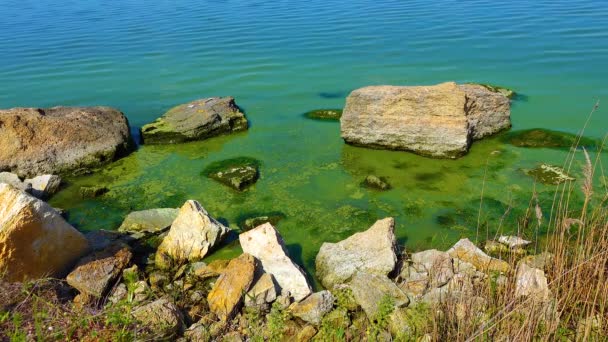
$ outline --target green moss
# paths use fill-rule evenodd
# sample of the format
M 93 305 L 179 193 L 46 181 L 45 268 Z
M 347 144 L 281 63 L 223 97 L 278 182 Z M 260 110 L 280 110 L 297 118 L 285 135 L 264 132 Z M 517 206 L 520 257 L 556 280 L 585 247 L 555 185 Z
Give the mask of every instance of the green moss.
M 84 186 L 80 187 L 79 192 L 82 198 L 95 198 L 103 195 L 108 192 L 109 192 L 109 188 L 102 186 Z
M 248 157 L 238 157 L 212 163 L 204 169 L 203 174 L 208 177 L 215 180 L 236 190 L 242 191 L 257 181 L 259 177 L 259 167 L 262 163 L 256 159 Z
M 569 148 L 578 145 L 580 147 L 596 147 L 600 145 L 599 140 L 585 137 L 581 137 L 577 144 L 578 136 L 574 134 L 536 128 L 538 129 L 533 129 L 510 132 L 503 136 L 503 141 L 512 145 L 519 147 L 542 148 Z
M 304 116 L 309 119 L 317 120 L 330 121 L 337 121 L 341 118 L 342 114 L 342 109 L 316 109 L 318 110 L 313 110 L 305 113 Z
M 533 169 L 523 170 L 526 174 L 532 177 L 538 182 L 545 184 L 549 184 L 556 185 L 568 181 L 574 181 L 575 179 L 566 172 L 563 168 L 556 166 L 542 163 L 537 167 Z

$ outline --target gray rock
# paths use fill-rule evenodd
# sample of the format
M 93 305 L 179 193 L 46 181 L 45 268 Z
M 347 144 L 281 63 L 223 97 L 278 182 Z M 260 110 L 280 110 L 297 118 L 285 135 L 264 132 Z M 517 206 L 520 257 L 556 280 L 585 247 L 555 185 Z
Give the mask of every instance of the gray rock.
M 494 271 L 507 273 L 511 269 L 510 265 L 505 261 L 491 257 L 486 254 L 468 239 L 465 238 L 460 240 L 451 248 L 447 251 L 453 258 L 462 260 L 471 264 L 478 270 L 485 272 L 490 272 Z
M 32 188 L 31 192 L 33 196 L 42 199 L 48 199 L 58 191 L 62 181 L 60 177 L 56 175 L 41 175 L 33 178 L 24 180 L 24 183 L 30 183 Z
M 472 141 L 493 134 L 510 127 L 510 102 L 508 98 L 479 85 L 458 85 L 452 82 L 431 86 L 374 86 L 357 89 L 348 96 L 341 120 L 341 136 L 347 143 L 375 148 L 411 151 L 426 156 L 446 158 L 456 158 L 467 153 Z
M 525 240 L 517 236 L 500 236 L 498 240 L 501 243 L 507 246 L 512 249 L 521 248 L 525 247 L 531 244 L 533 242 Z
M 68 172 L 79 172 L 95 168 L 128 154 L 135 148 L 130 132 L 127 118 L 119 111 L 109 107 L 54 107 L 45 109 L 35 108 L 16 108 L 0 111 L 0 144 L 0 170 L 8 170 L 16 173 L 21 177 L 32 177 L 43 174 L 60 174 Z
M 325 288 L 331 289 L 336 285 L 345 283 L 358 271 L 386 275 L 395 269 L 397 258 L 395 253 L 396 243 L 394 232 L 394 218 L 386 218 L 376 222 L 373 226 L 366 231 L 357 233 L 346 239 L 337 243 L 323 243 L 316 258 L 316 266 L 317 276 Z
M 295 316 L 307 322 L 315 325 L 319 325 L 324 315 L 331 311 L 333 308 L 335 298 L 329 291 L 326 290 L 318 292 L 312 294 L 300 302 L 293 304 L 290 308 L 290 312 Z
M 532 297 L 533 300 L 540 301 L 548 301 L 550 293 L 546 276 L 543 270 L 530 267 L 525 263 L 520 263 L 516 273 L 516 280 L 515 297 Z
M 420 272 L 426 272 L 429 276 L 430 287 L 439 287 L 445 285 L 454 275 L 452 258 L 448 253 L 439 251 L 433 249 L 412 254 L 413 267 Z
M 267 273 L 263 273 L 254 283 L 254 284 L 249 291 L 245 296 L 244 304 L 248 307 L 264 307 L 268 304 L 272 303 L 277 297 L 279 291 L 278 287 L 273 278 L 271 274 Z
M 356 302 L 360 305 L 365 312 L 368 318 L 372 320 L 376 318 L 378 314 L 378 306 L 385 296 L 392 298 L 396 307 L 404 307 L 408 305 L 410 301 L 407 295 L 389 279 L 385 275 L 373 274 L 362 272 L 357 272 L 352 278 L 349 284 Z
M 8 184 L 20 190 L 31 194 L 32 192 L 32 184 L 21 180 L 18 175 L 13 173 L 7 172 L 0 172 L 0 183 L 3 183 Z
M 132 312 L 132 316 L 137 320 L 154 331 L 157 337 L 164 338 L 175 337 L 183 328 L 183 316 L 178 307 L 166 298 L 162 298 L 155 301 L 135 308 Z
M 177 218 L 180 209 L 172 208 L 158 208 L 132 212 L 127 215 L 118 230 L 119 232 L 140 233 L 157 233 L 171 226 L 172 222 Z
M 386 180 L 380 177 L 373 175 L 368 175 L 365 179 L 363 183 L 365 187 L 382 191 L 388 190 L 392 187 L 391 186 Z
M 232 97 L 214 97 L 197 100 L 177 106 L 171 109 L 162 116 L 153 122 L 143 126 L 141 130 L 142 139 L 145 144 L 161 144 L 178 143 L 196 140 L 202 140 L 222 134 L 246 130 L 248 126 L 247 120 L 244 114 L 242 113 Z

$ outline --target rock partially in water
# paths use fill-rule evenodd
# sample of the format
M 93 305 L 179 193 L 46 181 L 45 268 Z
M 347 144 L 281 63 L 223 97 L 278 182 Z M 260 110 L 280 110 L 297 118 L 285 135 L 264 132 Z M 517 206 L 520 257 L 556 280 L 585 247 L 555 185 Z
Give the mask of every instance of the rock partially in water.
M 333 309 L 335 297 L 330 292 L 326 290 L 318 292 L 312 294 L 300 302 L 292 304 L 289 311 L 295 316 L 307 322 L 319 326 L 323 317 L 323 316 Z
M 287 216 L 280 212 L 274 212 L 257 216 L 253 216 L 247 217 L 239 221 L 239 225 L 243 231 L 248 231 L 261 225 L 265 223 L 269 223 L 275 226 L 283 219 Z
M 316 268 L 317 276 L 325 288 L 331 289 L 336 285 L 345 283 L 358 271 L 363 271 L 368 273 L 386 275 L 394 270 L 397 260 L 395 252 L 396 246 L 396 239 L 394 233 L 394 218 L 386 218 L 377 222 L 366 231 L 357 233 L 342 241 L 335 243 L 323 243 L 316 258 Z
M 226 321 L 233 317 L 242 304 L 244 295 L 248 292 L 253 281 L 258 261 L 251 255 L 245 253 L 235 259 L 231 260 L 227 267 L 218 279 L 212 289 L 207 298 L 210 310 L 219 317 L 221 321 Z
M 289 292 L 297 302 L 310 294 L 312 290 L 310 285 L 303 270 L 289 258 L 284 242 L 278 231 L 271 224 L 267 223 L 254 229 L 239 235 L 239 240 L 244 253 L 248 253 L 260 260 L 263 270 L 273 276 L 281 289 L 281 294 Z
M 0 269 L 3 277 L 10 281 L 20 281 L 45 277 L 60 277 L 65 275 L 73 265 L 88 250 L 88 243 L 86 238 L 62 218 L 58 212 L 46 203 L 18 189 L 7 184 L 0 184 Z
M 24 183 L 30 183 L 32 187 L 31 192 L 35 197 L 42 199 L 48 199 L 58 191 L 60 187 L 62 180 L 60 176 L 54 175 L 41 175 L 33 178 L 24 180 Z
M 161 298 L 153 302 L 134 308 L 132 312 L 132 315 L 135 319 L 153 330 L 156 338 L 172 338 L 178 335 L 183 328 L 183 315 L 177 306 L 167 298 Z
M 510 265 L 505 261 L 491 257 L 486 254 L 468 239 L 465 238 L 460 240 L 451 248 L 447 252 L 454 258 L 470 263 L 477 269 L 484 272 L 493 272 L 493 271 L 506 273 L 511 269 Z
M 376 176 L 374 175 L 368 175 L 365 179 L 362 184 L 365 187 L 373 189 L 383 191 L 388 190 L 392 187 L 391 186 L 387 181 L 385 178 Z
M 479 85 L 460 85 L 451 82 L 432 86 L 374 86 L 357 89 L 348 96 L 341 122 L 341 134 L 346 143 L 374 148 L 411 151 L 420 155 L 443 158 L 457 158 L 467 153 L 472 141 L 494 134 L 510 127 L 510 102 L 508 98 Z
M 247 157 L 240 157 L 221 161 L 210 164 L 203 172 L 206 176 L 211 178 L 238 191 L 242 191 L 257 182 L 259 175 L 259 167 L 261 163 L 255 159 Z
M 303 115 L 309 119 L 327 121 L 339 121 L 343 113 L 342 109 L 319 109 L 313 110 L 308 112 Z
M 218 135 L 247 130 L 248 126 L 247 118 L 237 105 L 232 97 L 211 97 L 197 100 L 174 107 L 153 122 L 145 125 L 141 129 L 143 144 L 168 144 L 207 139 Z
M 171 226 L 172 222 L 177 218 L 180 209 L 172 208 L 158 208 L 156 209 L 151 209 L 132 212 L 127 215 L 118 230 L 119 232 L 138 233 L 157 233 Z
M 165 268 L 169 268 L 174 264 L 186 261 L 195 261 L 201 259 L 207 255 L 209 251 L 218 245 L 228 233 L 230 229 L 211 217 L 198 201 L 188 200 L 180 209 L 177 217 L 172 224 L 167 236 L 164 238 L 157 251 L 155 260 L 158 267 Z
M 128 246 L 120 244 L 114 244 L 102 251 L 93 253 L 81 259 L 78 264 L 66 278 L 67 283 L 78 290 L 82 294 L 96 298 L 100 298 L 104 296 L 131 261 L 132 254 Z
M 99 197 L 109 192 L 108 188 L 104 186 L 84 186 L 80 187 L 79 191 L 81 198 L 86 199 L 90 199 Z
M 532 129 L 509 132 L 502 138 L 505 142 L 518 147 L 541 148 L 570 148 L 576 146 L 590 148 L 600 146 L 601 142 L 595 139 L 584 137 L 580 137 L 574 134 L 537 128 L 536 129 Z
M 537 167 L 533 169 L 523 170 L 526 174 L 532 177 L 538 182 L 545 184 L 552 185 L 557 185 L 567 181 L 573 181 L 576 179 L 569 175 L 563 168 L 553 165 L 542 163 Z
M 492 92 L 501 94 L 506 97 L 510 99 L 512 99 L 517 95 L 516 92 L 511 89 L 504 87 L 489 84 L 475 83 L 468 83 L 466 84 L 472 85 L 481 86 Z
M 127 119 L 120 111 L 109 107 L 55 107 L 46 109 L 34 108 L 16 108 L 0 111 L 0 158 L 0 170 L 6 170 L 17 173 L 20 177 L 32 177 L 43 174 L 60 174 L 68 172 L 80 172 L 93 169 L 117 159 L 131 152 L 135 147 L 131 136 Z

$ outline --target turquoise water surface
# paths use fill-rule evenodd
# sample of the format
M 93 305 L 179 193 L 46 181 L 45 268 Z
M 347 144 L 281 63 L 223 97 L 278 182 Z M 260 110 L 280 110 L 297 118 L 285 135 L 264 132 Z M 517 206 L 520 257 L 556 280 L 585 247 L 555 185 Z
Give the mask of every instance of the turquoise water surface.
M 294 257 L 310 271 L 321 242 L 338 240 L 366 228 L 378 218 L 395 216 L 399 241 L 411 249 L 433 246 L 444 249 L 461 236 L 491 235 L 499 231 L 515 231 L 532 195 L 533 181 L 521 171 L 544 161 L 561 165 L 568 151 L 518 148 L 503 144 L 499 137 L 475 143 L 470 154 L 459 160 L 433 160 L 403 152 L 375 151 L 345 145 L 339 137 L 339 123 L 307 120 L 301 114 L 315 108 L 341 108 L 348 93 L 358 87 L 377 84 L 414 85 L 447 81 L 492 83 L 512 88 L 521 94 L 512 104 L 513 129 L 541 127 L 577 133 L 596 101 L 608 98 L 608 8 L 605 1 L 359 1 L 158 1 L 126 0 L 118 2 L 102 1 L 3 0 L 0 4 L 0 107 L 72 105 L 110 105 L 124 111 L 135 130 L 175 105 L 208 96 L 234 96 L 252 123 L 249 132 L 174 146 L 143 146 L 130 156 L 93 175 L 70 179 L 68 187 L 50 202 L 69 211 L 70 221 L 82 230 L 115 229 L 130 210 L 180 205 L 187 199 L 197 199 L 212 215 L 225 219 L 235 229 L 244 216 L 281 211 L 287 217 L 277 225 Z M 240 156 L 254 157 L 262 161 L 261 178 L 255 186 L 239 194 L 201 175 L 204 168 L 214 161 Z M 587 127 L 587 136 L 601 138 L 608 127 L 606 111 L 601 105 Z M 360 182 L 370 173 L 388 178 L 394 189 L 380 193 L 360 187 Z M 76 196 L 80 185 L 105 184 L 111 191 L 100 199 L 83 201 Z M 542 207 L 548 212 L 555 187 L 536 185 Z M 239 252 L 235 243 L 217 252 L 213 257 L 229 257 Z M 579 155 L 573 173 L 577 177 L 583 159 Z

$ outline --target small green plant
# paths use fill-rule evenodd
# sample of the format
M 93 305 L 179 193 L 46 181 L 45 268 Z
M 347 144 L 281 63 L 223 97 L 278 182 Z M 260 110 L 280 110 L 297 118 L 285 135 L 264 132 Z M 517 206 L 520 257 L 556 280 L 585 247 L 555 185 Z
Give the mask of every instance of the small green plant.
M 387 331 L 388 326 L 391 315 L 395 308 L 394 299 L 388 295 L 385 295 L 378 304 L 378 310 L 375 319 L 371 321 L 371 324 L 368 328 L 368 337 L 370 341 L 377 341 L 381 340 L 381 334 Z
M 285 327 L 286 322 L 289 317 L 288 313 L 282 308 L 280 303 L 278 301 L 273 304 L 270 312 L 267 316 L 267 325 L 269 336 L 269 341 L 279 341 L 283 338 Z

